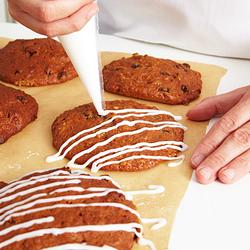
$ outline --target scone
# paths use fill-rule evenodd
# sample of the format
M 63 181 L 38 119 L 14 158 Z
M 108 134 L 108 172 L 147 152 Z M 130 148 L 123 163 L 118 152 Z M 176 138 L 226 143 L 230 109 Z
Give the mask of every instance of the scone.
M 132 97 L 151 101 L 169 104 L 187 104 L 200 96 L 202 85 L 200 73 L 190 69 L 190 65 L 185 63 L 182 64 L 166 59 L 155 58 L 147 55 L 142 56 L 135 53 L 132 57 L 119 59 L 110 63 L 103 68 L 104 87 L 106 91 L 124 96 Z
M 183 156 L 178 156 L 181 151 L 185 150 L 185 144 L 183 143 L 184 133 L 184 127 L 174 119 L 177 118 L 168 112 L 160 110 L 154 107 L 127 100 L 118 100 L 114 101 L 108 101 L 105 103 L 107 115 L 102 117 L 98 115 L 92 103 L 83 105 L 63 113 L 55 120 L 52 126 L 53 145 L 59 151 L 59 155 L 50 157 L 49 156 L 48 161 L 53 161 L 65 157 L 72 160 L 68 164 L 68 166 L 81 168 L 88 167 L 95 173 L 99 170 L 126 171 L 137 171 L 151 168 L 162 162 L 181 158 Z
M 29 250 L 52 249 L 98 249 L 107 246 L 103 249 L 110 249 L 127 250 L 131 249 L 137 237 L 142 237 L 140 232 L 142 228 L 140 222 L 140 218 L 132 202 L 127 199 L 127 194 L 121 190 L 115 182 L 108 176 L 93 176 L 76 172 L 72 173 L 68 168 L 61 168 L 52 170 L 38 171 L 27 175 L 20 179 L 4 185 L 0 189 L 0 250 Z
M 22 91 L 0 84 L 0 144 L 5 142 L 12 136 L 19 132 L 30 123 L 36 119 L 38 110 L 38 105 L 35 99 L 31 96 Z
M 20 86 L 34 87 L 62 83 L 75 78 L 77 74 L 69 58 L 60 43 L 50 38 L 42 38 L 44 39 L 18 40 L 9 42 L 4 48 L 0 49 L 0 80 Z

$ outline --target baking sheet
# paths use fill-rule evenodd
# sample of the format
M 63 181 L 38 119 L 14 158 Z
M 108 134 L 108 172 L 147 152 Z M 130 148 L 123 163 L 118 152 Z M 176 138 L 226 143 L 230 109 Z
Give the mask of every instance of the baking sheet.
M 171 230 L 176 211 L 184 195 L 191 177 L 192 173 L 189 163 L 192 152 L 195 146 L 204 134 L 207 126 L 207 122 L 192 122 L 185 119 L 186 112 L 193 106 L 202 99 L 208 96 L 215 95 L 220 80 L 226 72 L 224 68 L 213 65 L 190 62 L 192 68 L 202 73 L 203 88 L 200 98 L 187 106 L 182 105 L 174 106 L 138 100 L 140 102 L 156 106 L 161 109 L 169 111 L 175 114 L 183 116 L 182 123 L 189 128 L 185 134 L 185 143 L 189 145 L 189 150 L 185 152 L 186 158 L 182 165 L 175 168 L 169 168 L 166 164 L 162 164 L 152 169 L 141 172 L 126 173 L 108 172 L 114 179 L 120 183 L 124 190 L 132 190 L 145 189 L 149 184 L 162 185 L 166 187 L 166 192 L 158 195 L 142 195 L 135 197 L 134 201 L 142 217 L 163 217 L 167 219 L 168 223 L 165 227 L 156 231 L 150 231 L 148 226 L 145 226 L 145 237 L 154 241 L 157 249 L 162 250 L 167 248 Z M 30 88 L 19 88 L 35 97 L 39 105 L 38 119 L 18 134 L 9 139 L 6 143 L 0 145 L 0 180 L 5 181 L 10 181 L 36 169 L 43 169 L 61 167 L 68 161 L 65 160 L 54 163 L 46 164 L 45 157 L 56 152 L 52 145 L 51 131 L 50 127 L 56 117 L 64 111 L 91 101 L 78 78 L 63 84 L 44 87 Z M 103 65 L 129 54 L 109 52 L 102 52 L 102 61 Z M 126 99 L 132 99 L 112 94 L 105 93 L 105 100 Z M 3 47 L 9 40 L 2 38 L 0 40 L 0 47 Z M 137 250 L 146 248 L 135 245 L 133 249 Z

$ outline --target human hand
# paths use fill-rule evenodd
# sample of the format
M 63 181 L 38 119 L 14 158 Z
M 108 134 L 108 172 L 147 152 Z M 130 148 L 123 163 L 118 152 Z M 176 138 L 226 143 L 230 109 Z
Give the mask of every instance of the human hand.
M 9 12 L 12 17 L 19 22 L 36 32 L 45 35 L 52 37 L 59 35 L 62 35 L 74 32 L 79 30 L 87 23 L 90 18 L 96 14 L 98 10 L 98 6 L 94 0 L 8 0 Z
M 208 120 L 213 117 L 222 116 L 216 124 L 214 125 L 196 148 L 191 159 L 191 163 L 196 172 L 197 181 L 203 184 L 207 184 L 213 182 L 217 178 L 224 183 L 232 183 L 238 180 L 245 175 L 250 172 L 250 86 L 247 86 L 222 95 L 207 98 L 187 113 L 187 117 L 191 120 L 198 121 Z

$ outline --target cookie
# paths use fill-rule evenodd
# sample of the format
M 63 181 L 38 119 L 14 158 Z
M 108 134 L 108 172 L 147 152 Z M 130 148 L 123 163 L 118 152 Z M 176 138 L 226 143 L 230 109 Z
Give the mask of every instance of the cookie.
M 60 43 L 50 38 L 45 38 L 41 39 L 21 40 L 16 40 L 8 43 L 4 48 L 0 49 L 0 80 L 19 86 L 23 86 L 32 87 L 63 83 L 76 77 L 77 74 L 69 58 Z
M 107 249 L 130 250 L 137 237 L 142 238 L 141 232 L 140 215 L 136 212 L 134 204 L 126 197 L 129 195 L 122 191 L 116 183 L 108 176 L 93 176 L 77 172 L 72 172 L 67 168 L 39 171 L 29 174 L 18 180 L 12 182 L 0 189 L 0 250 L 9 250 L 16 249 L 20 250 L 61 249 L 96 249 L 105 245 Z
M 185 150 L 186 146 L 183 142 L 184 134 L 184 127 L 174 120 L 179 118 L 166 111 L 159 110 L 154 107 L 127 100 L 117 100 L 105 102 L 107 115 L 102 117 L 98 115 L 92 103 L 83 105 L 63 113 L 55 120 L 52 126 L 53 145 L 60 152 L 56 155 L 47 158 L 49 162 L 58 160 L 64 157 L 71 159 L 67 166 L 80 168 L 89 167 L 94 173 L 99 170 L 126 171 L 137 171 L 151 168 L 167 160 L 175 160 L 182 159 L 184 156 L 178 156 L 181 151 Z
M 30 123 L 36 119 L 38 110 L 38 105 L 35 99 L 31 96 L 22 91 L 9 87 L 0 84 L 0 144 L 1 144 L 8 140 L 12 136 L 19 132 Z
M 146 55 L 142 56 L 135 53 L 132 57 L 119 59 L 110 63 L 103 68 L 104 87 L 106 91 L 124 96 L 132 97 L 156 102 L 170 104 L 187 104 L 200 96 L 202 85 L 200 73 L 190 69 L 190 65 L 185 63 L 181 64 L 167 59 L 162 59 L 156 58 Z

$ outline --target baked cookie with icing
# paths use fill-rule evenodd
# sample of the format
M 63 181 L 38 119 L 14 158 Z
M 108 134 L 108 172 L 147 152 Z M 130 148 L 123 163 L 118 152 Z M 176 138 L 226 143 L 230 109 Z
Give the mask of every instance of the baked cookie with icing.
M 149 241 L 142 238 L 142 227 L 140 223 L 140 217 L 128 195 L 123 191 L 119 187 L 109 176 L 92 176 L 86 173 L 72 172 L 67 168 L 37 171 L 27 175 L 18 180 L 0 186 L 0 250 L 11 250 L 16 249 L 20 250 L 61 249 L 115 249 L 124 250 L 131 249 L 136 239 L 146 245 Z
M 0 84 L 0 144 L 1 144 L 8 140 L 12 136 L 16 134 L 37 118 L 38 105 L 35 99 L 31 96 L 22 91 Z
M 106 91 L 124 96 L 132 97 L 151 101 L 169 104 L 187 104 L 200 96 L 202 86 L 201 74 L 198 72 L 191 69 L 189 64 L 183 63 L 183 64 L 172 61 L 172 60 L 156 58 L 146 55 L 142 56 L 142 55 L 135 54 L 131 57 L 118 59 L 103 67 L 104 87 Z
M 41 39 L 37 39 L 23 40 L 19 39 L 8 43 L 4 48 L 0 49 L 0 80 L 19 86 L 25 86 L 30 87 L 43 86 L 53 84 L 63 83 L 76 77 L 77 74 L 69 58 L 60 43 L 50 38 L 43 38 Z
M 183 142 L 185 127 L 176 121 L 180 118 L 166 111 L 159 110 L 154 107 L 127 100 L 118 100 L 114 101 L 108 101 L 105 103 L 107 116 L 101 116 L 98 115 L 92 103 L 83 105 L 63 113 L 55 120 L 52 126 L 53 145 L 59 152 L 55 155 L 48 157 L 47 161 L 51 162 L 65 158 L 71 159 L 67 166 L 81 168 L 90 167 L 93 173 L 99 170 L 124 171 L 137 171 L 151 168 L 162 162 L 172 160 L 182 160 L 184 155 L 179 155 L 180 151 L 184 151 L 187 147 Z

